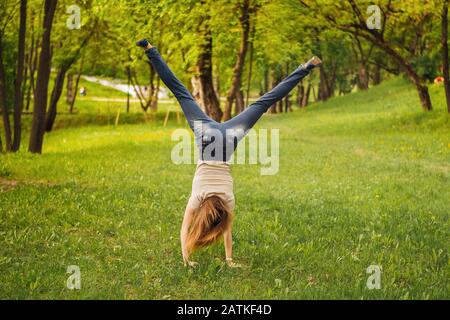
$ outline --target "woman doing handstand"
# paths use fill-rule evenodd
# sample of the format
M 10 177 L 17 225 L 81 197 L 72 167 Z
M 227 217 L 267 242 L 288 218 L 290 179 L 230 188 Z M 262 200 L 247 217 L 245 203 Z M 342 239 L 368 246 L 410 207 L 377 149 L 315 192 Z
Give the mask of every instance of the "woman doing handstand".
M 240 266 L 232 261 L 232 222 L 235 203 L 233 191 L 233 182 L 229 161 L 238 143 L 260 118 L 273 104 L 287 96 L 292 89 L 317 66 L 321 64 L 320 58 L 314 57 L 305 64 L 300 66 L 292 73 L 275 87 L 249 106 L 244 111 L 228 121 L 221 123 L 214 121 L 205 114 L 187 89 L 176 77 L 162 58 L 157 49 L 145 39 L 137 42 L 137 45 L 145 49 L 146 54 L 160 78 L 174 95 L 178 101 L 184 113 L 190 127 L 194 133 L 196 144 L 199 149 L 199 159 L 193 180 L 191 194 L 185 212 L 180 234 L 182 254 L 185 265 L 193 266 L 197 264 L 189 259 L 195 249 L 209 245 L 223 236 L 227 264 L 232 267 Z

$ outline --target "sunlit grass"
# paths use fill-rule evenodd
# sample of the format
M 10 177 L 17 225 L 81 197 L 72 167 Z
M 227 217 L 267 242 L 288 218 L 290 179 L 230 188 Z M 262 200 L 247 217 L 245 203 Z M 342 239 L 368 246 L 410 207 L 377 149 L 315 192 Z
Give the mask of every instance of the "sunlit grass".
M 261 176 L 258 165 L 234 165 L 233 171 L 237 204 L 234 233 L 235 259 L 245 266 L 242 270 L 227 269 L 223 262 L 223 248 L 220 244 L 199 252 L 194 257 L 201 265 L 196 269 L 185 269 L 182 264 L 178 239 L 183 210 L 188 198 L 195 165 L 175 165 L 169 160 L 172 147 L 171 134 L 175 128 L 187 128 L 185 120 L 178 124 L 173 114 L 167 128 L 163 127 L 164 110 L 155 121 L 137 123 L 125 118 L 115 127 L 113 118 L 98 125 L 81 112 L 79 125 L 57 130 L 47 135 L 43 155 L 37 156 L 23 152 L 0 156 L 0 298 L 269 298 L 339 298 L 370 299 L 381 298 L 410 299 L 450 298 L 449 268 L 450 150 L 450 118 L 445 114 L 442 87 L 431 87 L 435 111 L 422 113 L 414 88 L 397 78 L 365 92 L 332 99 L 323 104 L 313 104 L 305 110 L 283 115 L 266 115 L 258 128 L 280 128 L 280 173 L 274 176 Z M 66 287 L 68 265 L 80 265 L 83 289 L 71 293 Z M 381 265 L 382 281 L 381 290 L 367 290 L 368 265 Z

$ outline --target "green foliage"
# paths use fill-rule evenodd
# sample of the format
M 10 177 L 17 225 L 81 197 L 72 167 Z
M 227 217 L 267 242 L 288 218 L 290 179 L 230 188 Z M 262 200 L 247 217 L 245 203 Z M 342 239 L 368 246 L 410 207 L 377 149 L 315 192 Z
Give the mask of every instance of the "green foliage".
M 433 82 L 433 81 L 439 73 L 438 74 L 439 65 L 440 67 L 439 61 L 428 56 L 423 56 L 419 57 L 413 61 L 413 65 L 419 75 L 425 79 L 426 79 L 431 82 Z
M 16 74 L 15 75 L 16 69 L 15 67 L 16 63 L 15 58 L 16 44 L 10 39 L 6 39 L 3 43 L 4 50 L 3 57 L 3 63 L 5 68 L 6 88 L 6 96 L 7 106 L 12 105 L 13 99 L 14 81 Z

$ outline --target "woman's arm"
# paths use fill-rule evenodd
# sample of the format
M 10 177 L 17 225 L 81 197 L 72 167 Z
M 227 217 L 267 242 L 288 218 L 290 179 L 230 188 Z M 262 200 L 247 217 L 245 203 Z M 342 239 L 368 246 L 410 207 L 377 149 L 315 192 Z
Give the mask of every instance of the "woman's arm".
M 194 212 L 194 209 L 190 208 L 191 207 L 186 207 L 186 208 L 181 228 L 180 233 L 181 246 L 183 259 L 185 265 L 194 266 L 198 263 L 189 260 L 189 254 L 186 249 L 186 242 L 189 230 L 189 228 L 191 224 Z
M 224 244 L 226 257 L 226 261 L 229 267 L 240 267 L 242 266 L 238 264 L 233 262 L 232 255 L 232 225 L 230 225 L 228 229 L 224 232 Z

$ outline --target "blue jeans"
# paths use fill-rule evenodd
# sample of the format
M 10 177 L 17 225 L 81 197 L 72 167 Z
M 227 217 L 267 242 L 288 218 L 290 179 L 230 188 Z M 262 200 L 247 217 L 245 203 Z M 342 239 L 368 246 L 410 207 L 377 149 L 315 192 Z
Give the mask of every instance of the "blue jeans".
M 255 124 L 258 120 L 273 104 L 287 96 L 292 89 L 296 87 L 299 82 L 311 72 L 315 65 L 309 64 L 305 66 L 301 65 L 292 73 L 275 87 L 245 109 L 244 111 L 228 121 L 221 123 L 215 121 L 207 116 L 196 102 L 192 95 L 188 90 L 173 73 L 164 61 L 156 48 L 153 47 L 145 51 L 153 67 L 158 74 L 160 78 L 177 99 L 184 113 L 190 127 L 194 133 L 196 143 L 199 149 L 199 156 L 201 160 L 216 161 L 229 161 L 236 148 L 238 143 Z

